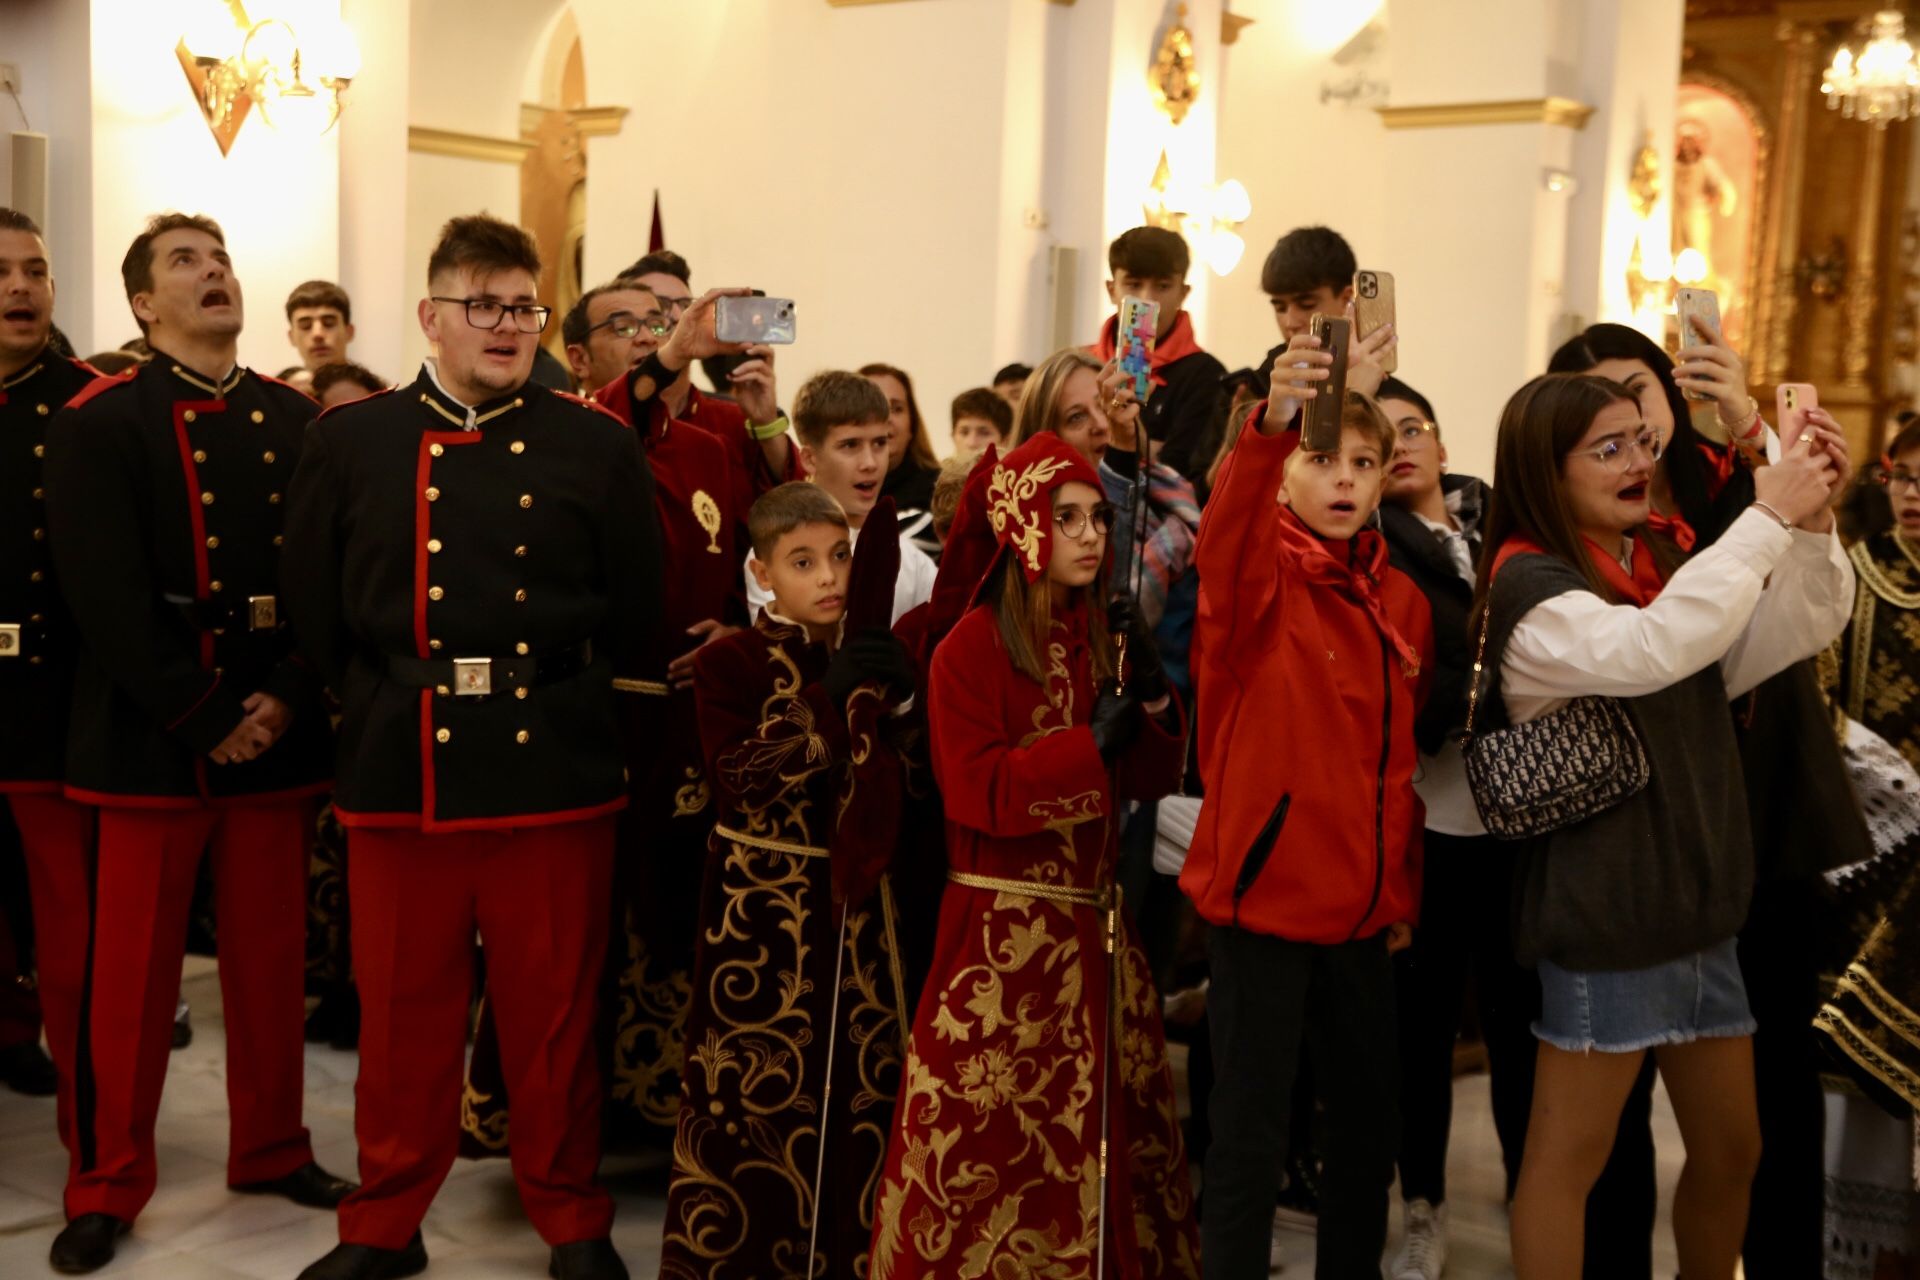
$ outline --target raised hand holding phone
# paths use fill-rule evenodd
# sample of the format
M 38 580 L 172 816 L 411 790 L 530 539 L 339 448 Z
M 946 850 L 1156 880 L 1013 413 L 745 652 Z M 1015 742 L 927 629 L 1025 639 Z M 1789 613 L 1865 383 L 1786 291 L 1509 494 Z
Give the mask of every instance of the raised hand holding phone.
M 1143 405 L 1152 391 L 1151 377 L 1152 356 L 1157 334 L 1159 304 L 1129 296 L 1120 300 L 1117 326 L 1118 362 L 1132 380 L 1135 399 Z
M 1301 447 L 1310 451 L 1322 453 L 1338 452 L 1340 445 L 1341 423 L 1347 386 L 1351 336 L 1351 321 L 1344 317 L 1338 318 L 1315 314 L 1310 321 L 1310 332 L 1318 338 L 1330 357 L 1324 395 L 1316 395 L 1303 411 Z
M 1331 375 L 1332 356 L 1321 348 L 1321 340 L 1310 333 L 1301 333 L 1292 338 L 1286 351 L 1276 359 L 1270 373 L 1266 411 L 1259 428 L 1262 434 L 1277 435 L 1292 425 L 1304 406 L 1318 396 L 1320 387 Z

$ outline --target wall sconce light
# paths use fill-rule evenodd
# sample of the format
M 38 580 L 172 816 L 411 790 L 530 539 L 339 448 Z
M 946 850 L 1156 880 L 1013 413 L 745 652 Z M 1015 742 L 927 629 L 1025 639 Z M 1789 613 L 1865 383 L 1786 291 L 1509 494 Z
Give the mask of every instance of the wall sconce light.
M 1542 171 L 1542 186 L 1549 193 L 1571 195 L 1577 193 L 1580 185 L 1577 176 L 1565 169 L 1548 167 Z
M 1245 252 L 1245 242 L 1236 229 L 1251 217 L 1251 198 L 1241 181 L 1231 178 L 1213 187 L 1204 187 L 1178 182 L 1173 178 L 1167 154 L 1163 150 L 1142 205 L 1145 223 L 1181 233 L 1197 250 L 1214 274 L 1225 277 L 1236 268 Z
M 175 52 L 222 155 L 227 155 L 251 108 L 257 108 L 270 128 L 311 138 L 326 133 L 339 118 L 345 92 L 358 69 L 358 49 L 344 25 L 322 13 L 300 18 L 300 30 L 278 16 L 255 22 L 250 19 L 242 0 L 202 0 L 198 22 L 182 35 Z

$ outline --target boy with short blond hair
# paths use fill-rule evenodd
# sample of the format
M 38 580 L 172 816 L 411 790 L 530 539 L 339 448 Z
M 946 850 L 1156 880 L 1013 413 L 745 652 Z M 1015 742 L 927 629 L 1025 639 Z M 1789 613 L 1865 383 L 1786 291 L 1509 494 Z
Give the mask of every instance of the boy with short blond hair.
M 1371 524 L 1394 447 L 1394 429 L 1371 398 L 1349 392 L 1337 451 L 1307 451 L 1287 424 L 1315 394 L 1326 357 L 1316 351 L 1297 371 L 1296 407 L 1251 414 L 1206 509 L 1197 554 L 1202 586 L 1195 642 L 1200 703 L 1197 750 L 1207 794 L 1180 882 L 1209 929 L 1210 1009 L 1215 1066 L 1202 1255 L 1208 1277 L 1260 1274 L 1267 1263 L 1281 1152 L 1287 1149 L 1290 1095 L 1304 1044 L 1311 1054 L 1327 1116 L 1316 1275 L 1342 1277 L 1379 1272 L 1398 1135 L 1394 987 L 1389 952 L 1405 945 L 1417 908 L 1422 805 L 1411 784 L 1417 755 L 1413 726 L 1432 640 L 1427 601 L 1410 579 L 1389 566 L 1386 544 Z
M 695 660 L 695 692 L 716 820 L 708 859 L 661 1271 L 670 1280 L 746 1280 L 769 1275 L 864 1275 L 877 1172 L 888 1135 L 870 1121 L 893 1108 L 904 1039 L 899 962 L 887 886 L 835 892 L 836 833 L 857 806 L 890 800 L 852 789 L 854 706 L 872 691 L 888 706 L 911 697 L 917 675 L 905 649 L 884 630 L 844 636 L 852 594 L 852 534 L 848 515 L 822 486 L 792 482 L 769 491 L 750 510 L 751 572 L 769 599 L 753 627 L 704 646 Z M 863 741 L 860 760 L 878 747 Z

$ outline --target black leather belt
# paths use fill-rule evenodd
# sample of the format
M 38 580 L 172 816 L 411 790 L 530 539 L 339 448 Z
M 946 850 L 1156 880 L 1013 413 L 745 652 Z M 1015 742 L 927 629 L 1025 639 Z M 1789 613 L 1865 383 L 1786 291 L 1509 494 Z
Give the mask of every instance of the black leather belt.
M 572 678 L 585 671 L 592 661 L 592 646 L 589 640 L 575 645 L 542 651 L 538 654 L 503 657 L 458 657 L 446 659 L 423 659 L 411 656 L 387 655 L 386 672 L 389 678 L 408 687 L 430 688 L 456 696 L 483 697 L 506 693 L 517 687 L 545 685 Z
M 163 598 L 175 608 L 188 625 L 199 631 L 222 632 L 231 630 L 256 632 L 277 630 L 280 624 L 277 597 L 273 595 L 253 595 L 236 602 L 202 600 L 169 595 Z

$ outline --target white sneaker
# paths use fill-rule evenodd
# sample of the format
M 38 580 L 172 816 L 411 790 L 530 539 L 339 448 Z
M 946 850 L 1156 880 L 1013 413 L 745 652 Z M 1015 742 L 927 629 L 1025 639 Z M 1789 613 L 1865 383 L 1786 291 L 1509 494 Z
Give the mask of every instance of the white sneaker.
M 1392 1263 L 1391 1274 L 1394 1280 L 1440 1280 L 1447 1256 L 1446 1228 L 1448 1217 L 1446 1204 L 1435 1206 L 1423 1199 L 1408 1201 L 1405 1207 L 1406 1237 L 1401 1250 Z

